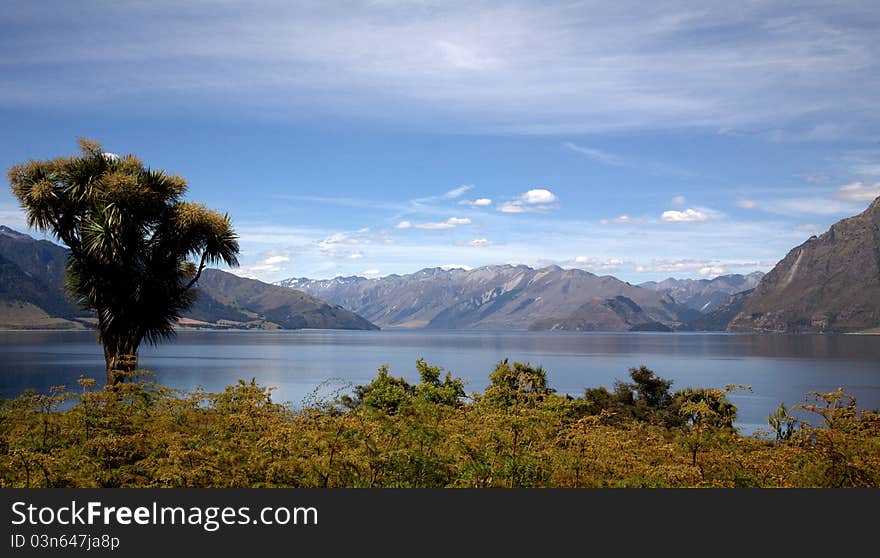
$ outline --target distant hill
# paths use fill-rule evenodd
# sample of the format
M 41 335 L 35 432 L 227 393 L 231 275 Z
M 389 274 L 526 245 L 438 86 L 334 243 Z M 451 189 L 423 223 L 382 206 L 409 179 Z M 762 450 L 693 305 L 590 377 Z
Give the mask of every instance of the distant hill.
M 529 329 L 538 330 L 600 331 L 673 331 L 670 327 L 650 318 L 638 304 L 625 296 L 619 296 L 606 300 L 597 299 L 585 303 L 564 319 L 560 320 L 550 318 L 537 321 L 531 325 Z
M 764 275 L 764 272 L 756 271 L 746 275 L 738 274 L 732 274 L 719 276 L 713 279 L 679 279 L 669 278 L 659 282 L 652 281 L 639 284 L 640 287 L 667 293 L 677 301 L 703 313 L 708 313 L 714 310 L 731 295 L 744 291 L 750 290 L 756 287 Z
M 536 269 L 523 265 L 492 265 L 471 270 L 430 268 L 406 275 L 392 275 L 382 278 L 342 277 L 326 280 L 295 278 L 279 282 L 283 286 L 300 290 L 351 309 L 382 327 L 393 328 L 488 329 L 569 328 L 627 330 L 634 326 L 623 319 L 615 321 L 606 311 L 614 312 L 604 301 L 594 307 L 601 312 L 591 317 L 587 309 L 569 320 L 579 308 L 618 297 L 625 297 L 639 307 L 645 319 L 668 326 L 682 324 L 698 317 L 700 313 L 679 303 L 667 294 L 638 287 L 609 276 L 600 276 L 578 269 L 563 269 L 557 266 Z
M 198 298 L 193 308 L 184 317 L 182 325 L 193 327 L 226 328 L 259 328 L 378 329 L 375 325 L 346 309 L 330 304 L 301 292 L 243 278 L 218 270 L 207 269 L 197 284 Z M 0 328 L 45 328 L 62 329 L 83 328 L 92 319 L 92 315 L 78 308 L 67 294 L 64 284 L 67 249 L 47 241 L 39 240 L 0 225 Z
M 197 284 L 200 297 L 186 317 L 212 322 L 224 320 L 245 322 L 257 318 L 285 329 L 351 329 L 362 330 L 379 329 L 373 324 L 339 305 L 333 305 L 299 291 L 244 278 L 220 270 L 206 269 Z
M 64 287 L 67 250 L 49 241 L 35 239 L 0 224 L 0 327 L 24 328 L 33 327 L 60 329 L 83 328 L 83 324 L 74 320 L 90 315 L 77 307 L 68 296 Z
M 677 329 L 684 331 L 725 331 L 732 320 L 741 312 L 749 298 L 755 289 L 746 290 L 729 296 L 723 301 L 711 312 L 707 313 Z
M 880 327 L 880 198 L 877 198 L 863 213 L 837 222 L 821 236 L 814 236 L 791 251 L 765 276 L 728 327 L 730 331 L 790 332 L 854 332 Z

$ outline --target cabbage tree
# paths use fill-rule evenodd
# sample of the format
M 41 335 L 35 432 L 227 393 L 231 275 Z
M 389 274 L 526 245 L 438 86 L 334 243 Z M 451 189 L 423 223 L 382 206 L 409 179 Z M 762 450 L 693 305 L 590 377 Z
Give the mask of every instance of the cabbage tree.
M 222 263 L 233 267 L 238 264 L 239 243 L 228 214 L 221 214 L 200 204 L 183 200 L 187 187 L 184 178 L 145 166 L 135 155 L 119 156 L 105 152 L 98 142 L 80 139 L 81 155 L 47 160 L 31 160 L 13 167 L 7 172 L 11 188 L 25 212 L 30 227 L 53 235 L 68 247 L 67 288 L 81 306 L 95 312 L 100 342 L 104 349 L 108 384 L 118 383 L 137 367 L 138 348 L 144 340 L 153 345 L 173 336 L 175 323 L 195 300 L 193 288 L 206 266 Z

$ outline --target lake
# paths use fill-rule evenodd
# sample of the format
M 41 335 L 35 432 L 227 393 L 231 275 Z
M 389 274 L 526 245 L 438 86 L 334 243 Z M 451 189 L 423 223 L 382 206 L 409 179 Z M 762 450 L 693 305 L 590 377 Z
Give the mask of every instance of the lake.
M 297 406 L 318 386 L 325 396 L 338 387 L 368 383 L 380 365 L 388 363 L 392 373 L 416 382 L 415 362 L 420 356 L 466 380 L 468 391 L 482 390 L 495 364 L 504 358 L 543 365 L 548 372 L 549 382 L 558 392 L 579 395 L 585 386 L 612 386 L 615 379 L 627 379 L 628 368 L 644 364 L 663 377 L 674 380 L 673 389 L 688 387 L 724 387 L 727 383 L 752 385 L 752 393 L 737 393 L 730 398 L 739 406 L 739 425 L 745 432 L 766 426 L 766 417 L 781 401 L 789 405 L 800 403 L 808 391 L 832 391 L 841 386 L 856 398 L 861 408 L 880 409 L 880 335 L 767 335 L 684 333 L 609 333 L 492 331 L 347 331 L 301 330 L 297 331 L 180 331 L 175 341 L 156 347 L 142 347 L 140 367 L 154 371 L 160 383 L 176 388 L 218 390 L 242 378 L 277 387 L 275 399 Z M 73 387 L 80 374 L 103 380 L 103 354 L 94 332 L 22 332 L 0 332 L 0 393 L 9 399 L 32 387 L 44 393 L 53 385 L 65 384 Z

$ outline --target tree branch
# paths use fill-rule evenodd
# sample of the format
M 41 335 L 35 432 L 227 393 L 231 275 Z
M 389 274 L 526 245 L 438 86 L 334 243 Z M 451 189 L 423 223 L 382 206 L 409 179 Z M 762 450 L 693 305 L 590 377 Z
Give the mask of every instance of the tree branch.
M 202 254 L 198 269 L 196 274 L 182 290 L 182 294 L 186 292 L 197 282 L 206 266 L 207 250 Z

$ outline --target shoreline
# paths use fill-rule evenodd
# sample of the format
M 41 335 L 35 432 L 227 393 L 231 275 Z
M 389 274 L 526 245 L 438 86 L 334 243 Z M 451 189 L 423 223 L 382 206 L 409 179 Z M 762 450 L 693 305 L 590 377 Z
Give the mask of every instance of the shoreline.
M 477 333 L 494 332 L 499 332 L 579 334 L 589 335 L 594 334 L 625 334 L 674 335 L 678 334 L 689 335 L 730 335 L 789 336 L 880 336 L 880 329 L 854 332 L 761 332 L 689 331 L 654 332 L 642 331 L 580 331 L 558 330 L 530 330 L 508 329 L 491 330 L 481 329 L 439 329 L 417 328 L 393 328 L 370 330 L 323 328 L 275 329 L 208 327 L 182 327 L 175 328 L 175 332 L 281 332 L 329 332 L 333 331 L 352 332 L 455 332 L 460 333 L 473 332 Z M 80 333 L 94 331 L 98 331 L 94 328 L 21 328 L 0 327 L 0 333 L 24 332 L 55 333 Z

